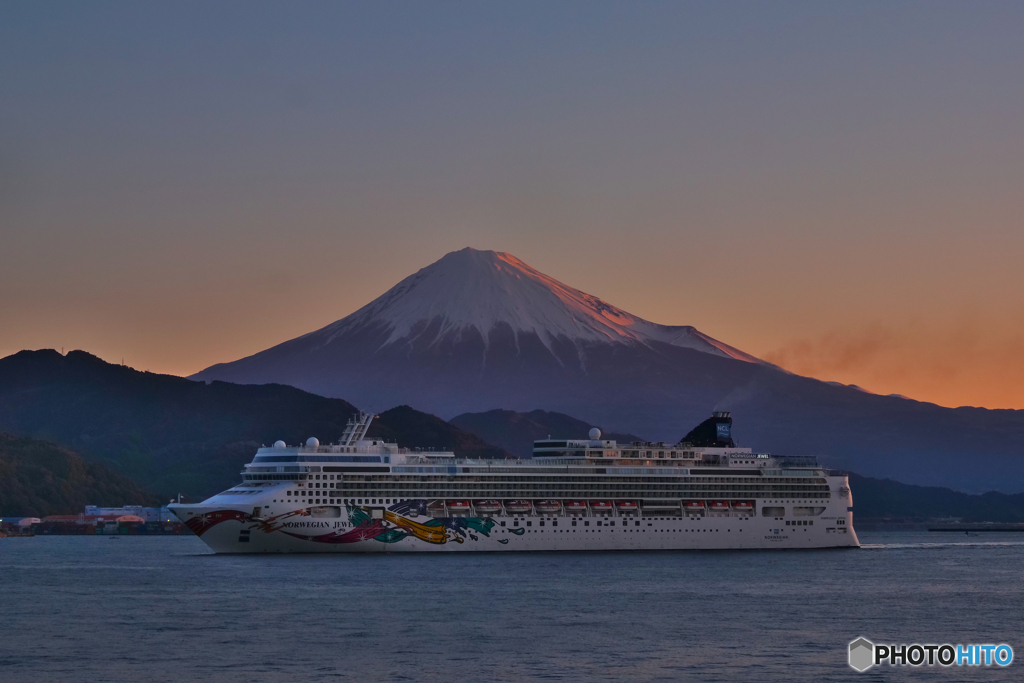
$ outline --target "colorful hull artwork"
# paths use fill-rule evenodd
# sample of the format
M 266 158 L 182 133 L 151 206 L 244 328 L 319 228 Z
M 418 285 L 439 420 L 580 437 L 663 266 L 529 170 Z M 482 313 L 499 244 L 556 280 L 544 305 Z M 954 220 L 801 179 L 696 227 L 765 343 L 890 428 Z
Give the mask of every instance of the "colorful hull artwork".
M 185 524 L 199 537 L 217 525 L 231 521 L 241 523 L 248 534 L 260 531 L 267 534 L 279 532 L 296 539 L 322 544 L 344 544 L 372 541 L 388 544 L 398 543 L 410 537 L 435 545 L 479 541 L 481 536 L 490 538 L 495 522 L 491 518 L 471 517 L 453 517 L 433 518 L 419 523 L 399 513 L 408 511 L 408 502 L 383 511 L 383 518 L 372 518 L 369 508 L 349 505 L 344 507 L 350 527 L 320 534 L 305 534 L 294 531 L 298 519 L 312 517 L 309 507 L 267 518 L 258 518 L 236 510 L 215 510 L 189 519 Z M 526 531 L 520 527 L 506 530 L 511 534 L 521 535 Z M 497 539 L 498 543 L 507 544 L 509 539 Z

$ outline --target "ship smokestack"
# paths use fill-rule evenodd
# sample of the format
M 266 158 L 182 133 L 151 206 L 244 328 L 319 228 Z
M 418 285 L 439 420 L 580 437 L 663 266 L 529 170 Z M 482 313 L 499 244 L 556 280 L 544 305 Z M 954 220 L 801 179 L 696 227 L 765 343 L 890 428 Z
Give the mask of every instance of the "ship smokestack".
M 693 429 L 682 439 L 680 443 L 688 443 L 696 447 L 735 447 L 731 432 L 732 426 L 731 413 L 726 411 L 715 411 L 712 416 Z

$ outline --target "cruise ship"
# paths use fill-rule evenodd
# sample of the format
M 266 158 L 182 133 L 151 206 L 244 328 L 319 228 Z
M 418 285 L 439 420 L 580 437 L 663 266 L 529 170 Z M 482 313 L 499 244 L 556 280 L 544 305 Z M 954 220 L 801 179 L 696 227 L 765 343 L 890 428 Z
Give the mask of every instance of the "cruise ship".
M 535 441 L 532 459 L 467 459 L 450 452 L 406 448 L 366 436 L 374 415 L 361 413 L 351 418 L 339 442 L 323 446 L 315 437 L 298 446 L 281 442 L 259 449 L 251 463 L 244 466 L 241 483 L 198 504 L 171 504 L 171 510 L 217 553 L 300 553 L 490 551 L 812 549 L 860 546 L 852 524 L 852 498 L 846 475 L 821 468 L 814 457 L 776 456 L 734 446 L 731 414 L 718 411 L 675 444 L 603 440 L 595 427 L 585 439 L 550 439 Z

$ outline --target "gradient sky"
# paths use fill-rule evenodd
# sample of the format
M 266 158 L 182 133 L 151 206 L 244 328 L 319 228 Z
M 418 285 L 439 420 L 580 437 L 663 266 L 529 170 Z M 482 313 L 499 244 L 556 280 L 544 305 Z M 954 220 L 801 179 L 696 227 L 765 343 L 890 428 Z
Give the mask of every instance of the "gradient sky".
M 183 375 L 255 352 L 343 317 L 446 252 L 467 246 L 511 252 L 543 272 L 655 322 L 688 325 L 797 372 L 949 405 L 1024 408 L 1024 3 L 921 2 L 641 3 L 0 3 L 0 356 L 25 348 L 80 348 L 140 368 Z

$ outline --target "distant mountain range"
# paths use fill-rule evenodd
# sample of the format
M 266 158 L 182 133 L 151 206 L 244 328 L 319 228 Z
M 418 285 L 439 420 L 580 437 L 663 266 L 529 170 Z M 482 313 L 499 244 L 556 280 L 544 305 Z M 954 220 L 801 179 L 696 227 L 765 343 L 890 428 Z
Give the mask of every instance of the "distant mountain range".
M 1010 495 L 997 492 L 990 492 L 978 495 L 971 495 L 946 488 L 913 486 L 887 479 L 883 480 L 864 477 L 851 473 L 849 478 L 854 508 L 854 525 L 860 522 L 899 521 L 924 522 L 930 519 L 954 517 L 960 518 L 965 522 L 1024 522 L 1024 493 Z
M 100 464 L 86 461 L 76 454 L 53 443 L 0 433 L 0 516 L 40 516 L 79 513 L 88 504 L 105 506 L 140 505 L 159 506 L 163 501 L 158 496 L 145 492 L 132 480 Z
M 337 440 L 356 408 L 344 400 L 323 398 L 291 387 L 276 385 L 251 386 L 214 382 L 209 384 L 171 376 L 141 372 L 105 362 L 85 352 L 73 351 L 64 356 L 54 350 L 26 351 L 0 359 L 0 430 L 53 442 L 138 481 L 146 490 L 168 495 L 181 492 L 202 498 L 237 482 L 242 465 L 250 460 L 259 446 L 280 439 L 295 445 L 314 435 L 324 441 Z M 512 457 L 506 452 L 436 417 L 401 406 L 385 412 L 373 424 L 368 435 L 395 438 L 403 446 L 453 449 L 465 457 Z
M 405 403 L 445 418 L 499 409 L 525 413 L 537 409 L 568 414 L 614 431 L 642 434 L 653 440 L 674 441 L 715 409 L 732 411 L 737 420 L 735 435 L 739 443 L 768 452 L 817 455 L 832 466 L 911 483 L 953 487 L 969 491 L 1024 491 L 1024 411 L 947 408 L 793 375 L 687 326 L 667 326 L 649 322 L 549 277 L 506 253 L 465 249 L 446 256 L 409 277 L 366 306 L 328 326 L 243 359 L 206 368 L 193 378 L 246 384 L 281 383 L 375 408 Z M 684 260 L 679 269 L 680 287 L 714 286 L 687 279 Z
M 200 499 L 238 482 L 238 472 L 260 445 L 280 438 L 295 444 L 313 435 L 327 441 L 337 438 L 355 407 L 342 400 L 324 398 L 281 385 L 245 386 L 216 382 L 208 384 L 141 372 L 109 363 L 83 352 L 34 351 L 0 359 L 0 430 L 18 434 L 0 434 L 0 515 L 38 515 L 78 513 L 84 505 L 160 504 L 162 496 L 182 492 Z M 404 405 L 382 412 L 369 435 L 397 441 L 401 445 L 453 450 L 464 457 L 529 457 L 535 438 L 585 438 L 593 424 L 564 414 L 538 410 L 527 413 L 500 410 L 458 416 L 449 423 Z M 972 496 L 942 488 L 927 488 L 855 475 L 851 475 L 856 519 L 918 520 L 954 516 L 969 520 L 1024 521 L 1024 494 Z M 608 431 L 602 436 L 624 442 L 641 439 L 635 435 Z

